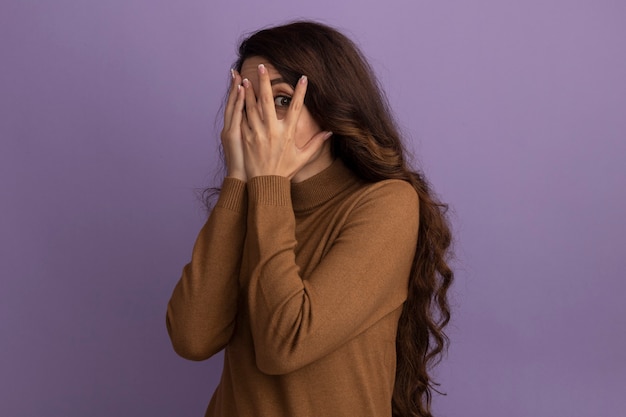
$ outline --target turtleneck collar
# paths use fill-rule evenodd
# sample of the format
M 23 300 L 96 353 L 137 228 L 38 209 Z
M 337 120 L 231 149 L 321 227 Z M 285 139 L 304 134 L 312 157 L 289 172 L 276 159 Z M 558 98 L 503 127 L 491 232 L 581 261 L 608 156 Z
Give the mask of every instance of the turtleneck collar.
M 358 177 L 348 168 L 344 164 L 340 158 L 336 158 L 330 166 L 317 174 L 299 183 L 291 183 L 291 194 L 292 204 L 294 211 L 304 211 L 312 209 L 328 201 L 355 183 L 360 181 Z

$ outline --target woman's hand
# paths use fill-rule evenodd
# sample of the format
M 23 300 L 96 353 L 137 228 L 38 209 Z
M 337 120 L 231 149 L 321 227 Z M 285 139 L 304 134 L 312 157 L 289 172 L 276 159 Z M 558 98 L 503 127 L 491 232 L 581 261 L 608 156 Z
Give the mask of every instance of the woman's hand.
M 325 140 L 331 136 L 330 132 L 321 131 L 306 139 L 306 143 L 299 148 L 296 142 L 297 124 L 302 112 L 307 85 L 307 78 L 303 75 L 296 86 L 291 102 L 284 118 L 279 120 L 276 114 L 275 102 L 267 69 L 262 64 L 258 66 L 259 83 L 259 97 L 258 102 L 250 81 L 246 78 L 242 82 L 245 98 L 245 111 L 241 123 L 241 131 L 243 138 L 243 151 L 247 178 L 268 175 L 276 175 L 286 177 L 290 179 L 319 151 Z
M 241 77 L 235 70 L 231 70 L 232 78 L 232 82 L 224 113 L 224 125 L 221 134 L 221 139 L 227 170 L 227 176 L 239 179 L 243 181 L 247 181 L 246 171 L 244 165 L 244 159 L 241 127 L 243 115 L 244 99 L 244 90 L 241 85 Z

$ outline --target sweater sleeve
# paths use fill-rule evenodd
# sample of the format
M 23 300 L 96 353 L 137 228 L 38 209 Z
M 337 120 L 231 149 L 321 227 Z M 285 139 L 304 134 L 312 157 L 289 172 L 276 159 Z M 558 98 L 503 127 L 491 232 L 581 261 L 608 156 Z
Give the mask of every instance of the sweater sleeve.
M 169 335 L 175 351 L 183 357 L 193 360 L 204 360 L 219 352 L 228 342 L 232 335 L 235 324 L 239 286 L 238 278 L 243 244 L 246 231 L 246 216 L 247 208 L 245 183 L 234 178 L 225 178 L 218 200 L 207 221 L 201 230 L 194 245 L 191 260 L 183 269 L 182 276 L 175 287 L 167 308 L 166 323 Z
M 359 334 L 402 305 L 406 298 L 408 281 L 417 240 L 419 207 L 417 194 L 410 184 L 403 181 L 384 181 L 371 186 L 353 207 L 331 247 L 311 274 L 303 280 L 295 260 L 295 219 L 291 204 L 289 182 L 285 177 L 255 177 L 248 182 L 249 202 L 247 246 L 245 255 L 253 269 L 248 284 L 248 303 L 257 364 L 260 370 L 268 374 L 284 374 L 292 372 L 325 356 Z

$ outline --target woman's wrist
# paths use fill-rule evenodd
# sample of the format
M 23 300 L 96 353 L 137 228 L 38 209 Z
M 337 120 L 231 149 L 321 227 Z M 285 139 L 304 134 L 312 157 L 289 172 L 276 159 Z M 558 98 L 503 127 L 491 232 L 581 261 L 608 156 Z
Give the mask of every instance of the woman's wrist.
M 247 176 L 245 172 L 245 169 L 244 171 L 238 170 L 229 170 L 226 176 L 230 178 L 234 178 L 242 181 L 245 182 L 247 181 Z

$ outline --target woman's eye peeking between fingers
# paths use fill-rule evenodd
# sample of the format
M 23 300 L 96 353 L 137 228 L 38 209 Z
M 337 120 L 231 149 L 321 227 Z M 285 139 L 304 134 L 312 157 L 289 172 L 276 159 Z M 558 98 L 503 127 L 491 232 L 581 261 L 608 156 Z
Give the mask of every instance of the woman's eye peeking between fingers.
M 282 96 L 277 96 L 274 98 L 274 102 L 277 107 L 289 107 L 291 101 L 291 97 L 280 95 Z

